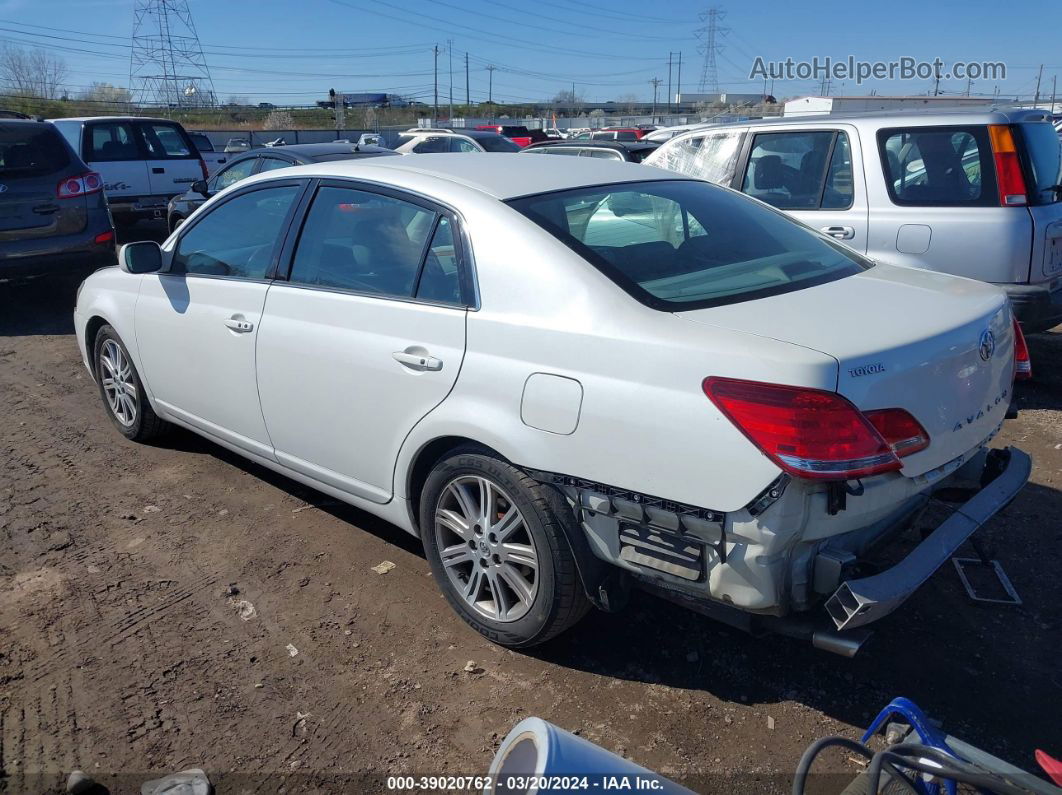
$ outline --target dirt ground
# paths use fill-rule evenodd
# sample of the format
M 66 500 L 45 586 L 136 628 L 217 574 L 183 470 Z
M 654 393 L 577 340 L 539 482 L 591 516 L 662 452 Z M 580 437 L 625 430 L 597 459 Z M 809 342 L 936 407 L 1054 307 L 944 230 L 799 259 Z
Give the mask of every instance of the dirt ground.
M 71 769 L 81 768 L 115 792 L 138 792 L 142 780 L 189 767 L 204 768 L 220 792 L 354 792 L 386 790 L 385 774 L 483 774 L 507 731 L 524 716 L 539 716 L 704 792 L 782 792 L 804 746 L 827 733 L 854 737 L 893 696 L 908 695 L 956 734 L 1031 770 L 1037 746 L 1062 756 L 1062 674 L 1059 663 L 1062 484 L 1062 330 L 1030 338 L 1037 381 L 1019 391 L 1020 419 L 1007 423 L 998 444 L 1018 444 L 1036 459 L 1032 482 L 1015 503 L 981 532 L 1025 601 L 1022 607 L 978 607 L 968 601 L 950 564 L 886 622 L 858 658 L 849 661 L 784 638 L 756 639 L 644 595 L 620 615 L 592 614 L 574 630 L 538 649 L 517 653 L 493 646 L 463 625 L 441 597 L 415 540 L 391 526 L 247 462 L 191 434 L 177 433 L 160 446 L 137 446 L 112 428 L 76 349 L 71 320 L 75 283 L 0 286 L 0 792 L 41 792 L 59 789 Z M 397 565 L 385 575 L 371 569 L 385 559 Z M 828 765 L 837 770 L 858 769 L 839 757 Z M 839 778 L 820 791 L 840 791 Z

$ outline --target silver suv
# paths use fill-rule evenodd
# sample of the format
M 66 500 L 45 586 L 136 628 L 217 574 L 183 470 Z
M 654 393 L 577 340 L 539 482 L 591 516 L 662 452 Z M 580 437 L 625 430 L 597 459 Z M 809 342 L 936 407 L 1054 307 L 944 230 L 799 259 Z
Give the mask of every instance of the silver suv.
M 981 110 L 802 117 L 746 122 L 691 131 L 666 142 L 644 162 L 723 184 L 770 204 L 875 259 L 993 282 L 1006 290 L 1026 331 L 1042 331 L 1062 321 L 1062 149 L 1048 114 L 1042 111 L 985 109 Z

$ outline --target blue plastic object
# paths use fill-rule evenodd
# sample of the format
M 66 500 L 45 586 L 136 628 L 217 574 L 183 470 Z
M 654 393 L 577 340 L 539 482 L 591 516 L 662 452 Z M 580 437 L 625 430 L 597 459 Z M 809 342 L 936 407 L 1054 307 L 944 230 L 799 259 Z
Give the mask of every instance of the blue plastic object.
M 945 735 L 931 723 L 925 713 L 912 701 L 903 697 L 897 697 L 879 712 L 861 739 L 864 746 L 894 715 L 902 718 L 904 722 L 910 725 L 924 745 L 931 746 L 957 758 L 961 758 L 947 744 Z M 936 783 L 926 782 L 920 778 L 915 781 L 915 786 L 927 795 L 940 795 L 940 786 Z M 956 795 L 957 790 L 956 783 L 951 780 L 946 780 L 943 785 L 948 795 Z

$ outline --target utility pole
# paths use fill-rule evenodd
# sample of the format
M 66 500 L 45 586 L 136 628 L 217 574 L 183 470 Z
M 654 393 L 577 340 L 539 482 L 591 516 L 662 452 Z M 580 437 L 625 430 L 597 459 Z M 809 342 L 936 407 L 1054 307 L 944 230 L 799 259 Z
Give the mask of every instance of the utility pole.
M 672 92 L 672 61 L 673 53 L 669 50 L 668 69 L 668 83 L 667 106 L 670 114 L 671 111 L 674 98 Z
M 1039 103 L 1040 94 L 1041 82 L 1043 70 L 1043 64 L 1040 64 L 1037 80 L 1036 90 L 1034 102 L 1034 106 Z
M 470 107 L 469 73 L 469 55 L 466 50 L 465 59 L 466 83 L 466 107 Z
M 432 126 L 436 126 L 438 114 L 438 62 L 439 48 L 437 44 L 433 46 L 434 60 L 434 94 L 433 111 Z
M 1050 112 L 1053 114 L 1055 111 L 1056 87 L 1057 75 L 1052 76 L 1052 84 L 1051 107 Z
M 663 81 L 655 77 L 649 81 L 653 87 L 652 117 L 655 119 L 657 106 L 657 93 L 659 84 Z
M 681 97 L 681 83 L 682 61 L 682 53 L 680 50 L 678 53 L 677 78 L 676 95 Z
M 933 96 L 938 96 L 940 93 L 939 87 L 940 81 L 940 67 L 938 63 L 935 67 L 935 74 Z
M 449 113 L 448 118 L 452 124 L 453 112 L 453 80 L 452 57 L 453 44 L 452 39 L 447 39 L 447 46 L 449 69 L 449 91 L 448 95 Z
M 967 79 L 967 85 L 965 93 L 967 97 L 971 96 L 972 80 L 969 76 Z

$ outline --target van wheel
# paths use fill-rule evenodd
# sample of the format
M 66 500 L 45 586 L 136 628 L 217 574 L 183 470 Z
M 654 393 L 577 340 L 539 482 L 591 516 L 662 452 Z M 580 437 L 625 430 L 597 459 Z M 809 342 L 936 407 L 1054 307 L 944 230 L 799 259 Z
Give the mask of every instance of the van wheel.
M 121 339 L 110 325 L 104 325 L 100 329 L 93 344 L 96 379 L 106 412 L 116 427 L 126 438 L 139 442 L 147 442 L 163 434 L 171 426 L 155 414 L 145 394 L 141 380 Z
M 591 607 L 583 591 L 563 523 L 573 521 L 561 497 L 511 465 L 491 455 L 472 449 L 455 452 L 435 465 L 426 482 L 420 500 L 420 529 L 430 567 L 450 604 L 469 625 L 494 642 L 507 647 L 526 647 L 540 644 L 573 626 Z

